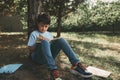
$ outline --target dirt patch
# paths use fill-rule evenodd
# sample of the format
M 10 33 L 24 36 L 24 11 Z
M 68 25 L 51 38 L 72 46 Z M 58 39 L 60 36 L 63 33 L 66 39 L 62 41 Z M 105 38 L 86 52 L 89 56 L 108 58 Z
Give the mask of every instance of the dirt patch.
M 31 72 L 25 71 L 18 71 L 13 74 L 4 76 L 7 77 L 4 79 L 9 80 L 37 80 L 37 79 Z

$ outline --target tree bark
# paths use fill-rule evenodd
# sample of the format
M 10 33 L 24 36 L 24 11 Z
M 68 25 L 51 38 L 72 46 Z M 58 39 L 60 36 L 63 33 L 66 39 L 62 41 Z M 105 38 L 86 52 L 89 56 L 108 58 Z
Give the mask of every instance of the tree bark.
M 62 11 L 61 7 L 59 7 L 57 19 L 57 36 L 55 37 L 60 37 L 61 36 L 61 32 L 62 24 L 61 26 L 62 16 Z
M 34 28 L 36 25 L 36 19 L 39 13 L 40 15 L 41 11 L 41 7 L 42 3 L 41 5 L 41 0 L 27 0 L 28 6 L 28 38 L 30 34 L 34 29 Z

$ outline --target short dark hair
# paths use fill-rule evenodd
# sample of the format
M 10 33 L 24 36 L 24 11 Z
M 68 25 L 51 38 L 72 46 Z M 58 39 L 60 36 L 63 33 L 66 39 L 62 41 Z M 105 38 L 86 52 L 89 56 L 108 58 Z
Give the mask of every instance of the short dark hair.
M 45 14 L 39 14 L 37 19 L 37 23 L 43 22 L 45 24 L 50 24 L 51 21 L 50 16 L 51 15 L 47 14 L 43 13 Z

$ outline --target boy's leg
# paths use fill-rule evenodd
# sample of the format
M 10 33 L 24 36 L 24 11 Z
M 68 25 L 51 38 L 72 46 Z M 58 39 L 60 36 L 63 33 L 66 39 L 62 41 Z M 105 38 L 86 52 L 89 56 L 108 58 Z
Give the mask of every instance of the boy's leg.
M 53 58 L 55 59 L 59 53 L 61 49 L 57 43 L 56 40 L 54 41 L 49 42 L 51 43 L 51 50 Z
M 57 69 L 57 67 L 55 63 L 55 61 L 52 55 L 51 50 L 50 43 L 46 40 L 42 40 L 41 42 L 41 46 L 42 52 L 47 61 L 48 66 L 50 69 L 51 70 Z
M 43 54 L 41 47 L 42 47 L 41 44 L 42 43 L 38 43 L 36 44 L 36 48 L 34 52 L 35 53 L 32 53 L 31 57 L 32 55 L 32 60 L 40 64 L 47 64 L 47 60 L 46 60 L 44 55 Z
M 57 69 L 56 65 L 55 64 L 55 60 L 54 62 L 55 54 L 53 58 L 53 55 L 51 53 L 50 47 L 50 43 L 47 41 L 43 40 L 43 42 L 42 40 L 40 44 L 37 44 L 37 47 L 33 56 L 32 56 L 34 61 L 36 61 L 40 63 L 41 64 L 47 64 L 51 71 L 50 70 L 51 76 L 51 78 L 56 79 L 62 79 L 59 77 L 61 77 L 58 70 Z M 59 51 L 59 48 L 57 49 L 55 49 L 56 54 L 57 52 L 56 57 Z
M 51 77 L 55 80 L 63 80 L 59 77 L 61 77 L 58 70 L 57 71 L 57 66 L 56 66 L 54 58 L 51 52 L 51 46 L 49 42 L 45 40 L 44 40 L 42 41 L 41 42 L 42 46 L 42 50 L 47 61 L 49 67 L 51 71 L 50 74 L 51 72 Z
M 51 50 L 54 58 L 57 56 L 59 51 L 62 50 L 63 50 L 63 51 L 67 56 L 68 57 L 70 62 L 72 63 L 70 64 L 75 64 L 76 62 L 80 62 L 75 53 L 70 46 L 66 40 L 62 38 L 61 38 L 59 39 L 58 39 L 54 41 L 51 42 Z
M 51 71 L 52 70 L 57 69 L 57 67 L 55 63 L 55 61 L 52 55 L 50 47 L 50 43 L 46 40 L 42 40 L 40 44 L 38 44 L 38 46 L 36 50 L 35 51 L 34 55 L 33 56 L 33 60 L 35 60 L 40 63 L 40 62 L 45 63 L 47 64 Z M 37 61 L 38 60 L 40 61 Z
M 34 60 L 42 64 L 43 63 L 44 63 L 48 62 L 48 66 L 50 63 L 50 65 L 54 63 L 55 65 L 55 59 L 54 61 L 55 58 L 58 54 L 61 49 L 63 50 L 68 57 L 72 65 L 73 64 L 77 62 L 79 62 L 78 58 L 77 58 L 75 53 L 74 52 L 71 48 L 67 41 L 62 38 L 59 39 L 51 42 L 51 46 L 49 42 L 45 40 L 41 41 L 41 43 L 37 45 L 37 47 L 33 56 L 33 60 Z M 53 66 L 55 66 L 54 64 Z M 45 55 L 46 54 L 48 55 Z
M 55 42 L 58 48 L 59 47 L 61 49 L 62 49 L 69 59 L 69 61 L 70 61 L 72 65 L 71 70 L 72 73 L 83 76 L 84 77 L 91 77 L 92 75 L 92 73 L 88 72 L 87 71 L 85 67 L 85 66 L 82 65 L 74 52 L 70 46 L 67 41 L 62 38 L 59 39 L 55 41 Z

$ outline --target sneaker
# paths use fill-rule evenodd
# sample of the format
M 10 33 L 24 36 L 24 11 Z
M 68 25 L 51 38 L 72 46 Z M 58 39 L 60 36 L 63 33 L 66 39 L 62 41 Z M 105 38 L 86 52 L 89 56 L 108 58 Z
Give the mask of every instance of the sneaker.
M 85 66 L 84 66 L 80 63 L 76 63 L 76 64 L 72 66 L 70 72 L 76 75 L 79 75 L 86 78 L 94 76 L 91 74 L 93 73 L 88 72 Z
M 54 70 L 52 70 L 51 73 L 51 79 L 49 80 L 63 80 L 60 78 L 60 74 L 58 70 L 56 69 Z

